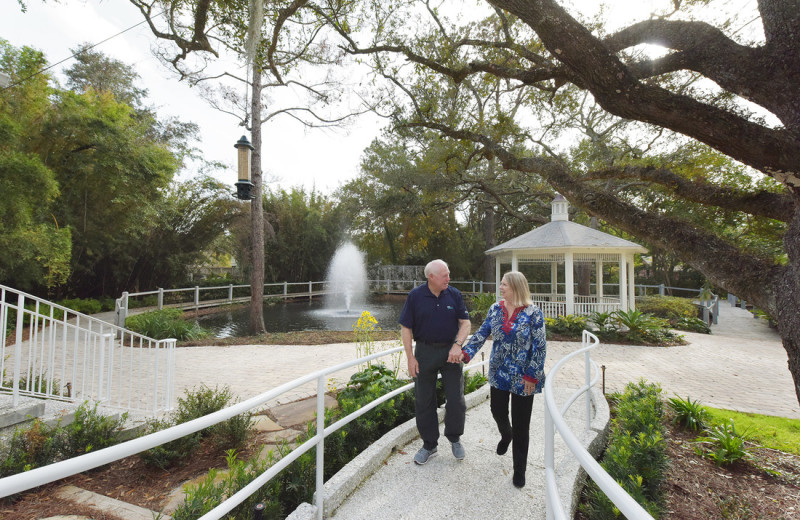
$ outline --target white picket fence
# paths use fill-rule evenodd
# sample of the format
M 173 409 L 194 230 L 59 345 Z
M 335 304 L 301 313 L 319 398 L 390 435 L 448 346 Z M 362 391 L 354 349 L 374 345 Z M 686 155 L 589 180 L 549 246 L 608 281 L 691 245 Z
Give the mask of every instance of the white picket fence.
M 175 339 L 155 340 L 14 289 L 0 285 L 0 356 L 0 392 L 13 395 L 13 406 L 18 406 L 19 396 L 33 396 L 74 402 L 93 401 L 108 407 L 146 413 L 157 413 L 172 409 L 174 399 Z M 15 330 L 15 335 L 7 337 L 10 330 Z

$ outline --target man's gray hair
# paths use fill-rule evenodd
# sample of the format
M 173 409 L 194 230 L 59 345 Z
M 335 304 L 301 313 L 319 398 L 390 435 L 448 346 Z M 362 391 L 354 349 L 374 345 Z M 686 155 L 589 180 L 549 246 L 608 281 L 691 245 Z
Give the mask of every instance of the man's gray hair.
M 425 267 L 424 272 L 426 279 L 433 272 L 436 267 L 440 265 L 449 270 L 447 263 L 440 259 L 430 261 Z

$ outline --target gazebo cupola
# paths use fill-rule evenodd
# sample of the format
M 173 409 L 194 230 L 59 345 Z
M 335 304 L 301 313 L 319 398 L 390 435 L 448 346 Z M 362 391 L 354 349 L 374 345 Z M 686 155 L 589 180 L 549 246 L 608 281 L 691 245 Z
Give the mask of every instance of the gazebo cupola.
M 587 315 L 593 312 L 604 312 L 635 309 L 633 266 L 634 254 L 647 252 L 645 248 L 635 243 L 570 221 L 568 211 L 570 203 L 559 193 L 552 202 L 551 222 L 541 226 L 490 249 L 485 253 L 496 258 L 496 282 L 498 287 L 503 273 L 509 270 L 518 270 L 524 273 L 531 284 L 531 291 L 533 299 L 547 317 L 572 314 Z M 604 292 L 604 276 L 615 269 L 618 274 L 618 282 Z

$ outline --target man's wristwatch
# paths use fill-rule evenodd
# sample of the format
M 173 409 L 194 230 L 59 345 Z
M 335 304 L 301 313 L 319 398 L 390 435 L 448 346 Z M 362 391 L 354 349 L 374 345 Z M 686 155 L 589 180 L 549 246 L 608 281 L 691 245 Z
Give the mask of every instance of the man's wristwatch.
M 460 340 L 455 340 L 454 343 L 460 346 L 463 346 L 463 340 L 459 341 Z

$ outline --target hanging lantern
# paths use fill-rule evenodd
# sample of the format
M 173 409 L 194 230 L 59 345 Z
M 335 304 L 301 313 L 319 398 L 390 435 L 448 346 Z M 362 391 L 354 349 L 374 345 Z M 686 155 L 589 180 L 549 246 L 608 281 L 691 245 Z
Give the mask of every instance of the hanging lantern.
M 238 152 L 238 180 L 235 184 L 237 188 L 237 198 L 241 200 L 250 200 L 254 198 L 253 188 L 254 186 L 251 180 L 251 155 L 254 148 L 244 134 L 234 145 Z

